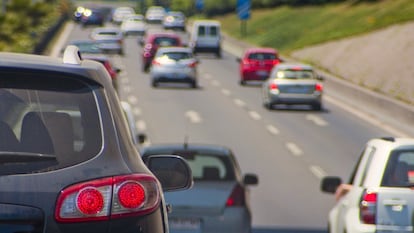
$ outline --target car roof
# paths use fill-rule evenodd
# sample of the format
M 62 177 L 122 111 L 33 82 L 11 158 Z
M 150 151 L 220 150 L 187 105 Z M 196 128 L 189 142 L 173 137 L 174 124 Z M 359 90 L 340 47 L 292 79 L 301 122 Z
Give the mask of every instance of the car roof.
M 150 154 L 154 154 L 167 153 L 170 151 L 186 151 L 184 150 L 192 151 L 196 150 L 197 151 L 203 151 L 204 153 L 208 153 L 225 156 L 229 156 L 233 154 L 232 153 L 230 149 L 224 146 L 220 145 L 209 144 L 195 143 L 184 144 L 184 143 L 167 143 L 165 144 L 155 144 L 148 146 L 146 146 L 141 149 L 142 155 Z
M 222 24 L 217 20 L 209 20 L 204 19 L 200 20 L 196 20 L 194 21 L 194 25 L 200 25 L 198 24 L 204 25 L 208 24 L 209 25 L 214 25 L 219 26 Z
M 70 61 L 66 61 L 62 58 L 57 58 L 49 56 L 16 53 L 4 52 L 0 52 L 0 70 L 27 70 L 30 72 L 54 72 L 65 73 L 69 75 L 76 75 L 79 79 L 81 75 L 85 80 L 91 80 L 96 82 L 102 84 L 104 78 L 99 74 L 102 70 L 102 65 L 96 61 L 88 60 L 83 60 L 79 61 L 79 64 L 74 64 Z
M 249 48 L 245 50 L 245 54 L 258 53 L 273 53 L 277 54 L 277 50 L 273 48 L 263 47 L 258 47 L 254 48 Z

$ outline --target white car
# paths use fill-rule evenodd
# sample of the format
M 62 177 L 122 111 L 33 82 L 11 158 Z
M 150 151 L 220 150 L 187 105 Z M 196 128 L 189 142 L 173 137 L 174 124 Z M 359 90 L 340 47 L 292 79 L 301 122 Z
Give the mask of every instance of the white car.
M 121 24 L 125 17 L 136 14 L 134 9 L 131 7 L 118 7 L 113 11 L 112 18 L 112 22 L 119 25 L 120 24 Z
M 145 35 L 145 34 L 147 27 L 146 25 L 144 16 L 140 14 L 135 14 L 133 15 L 127 16 L 122 22 L 121 26 L 120 28 L 124 35 L 132 35 L 132 34 L 141 36 Z
M 333 233 L 389 233 L 393 232 L 404 233 L 413 232 L 412 220 L 414 207 L 414 162 L 414 139 L 404 138 L 390 138 L 379 138 L 368 141 L 351 175 L 349 183 L 342 184 L 341 178 L 333 176 L 323 178 L 321 182 L 321 187 L 322 191 L 336 194 L 337 200 L 335 205 L 329 213 L 328 224 L 328 232 Z
M 145 18 L 147 23 L 154 23 L 158 24 L 162 23 L 163 20 L 166 13 L 165 9 L 163 7 L 159 6 L 152 6 L 148 8 L 145 14 Z

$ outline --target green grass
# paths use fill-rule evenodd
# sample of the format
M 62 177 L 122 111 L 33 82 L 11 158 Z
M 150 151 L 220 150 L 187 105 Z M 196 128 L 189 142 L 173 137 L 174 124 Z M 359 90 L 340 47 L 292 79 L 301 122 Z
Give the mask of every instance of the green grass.
M 227 15 L 215 18 L 222 23 L 223 29 L 226 33 L 234 37 L 245 40 L 255 45 L 272 47 L 277 49 L 282 53 L 287 54 L 292 51 L 298 49 L 308 46 L 329 41 L 365 33 L 382 28 L 390 25 L 414 20 L 414 0 L 383 0 L 377 3 L 354 4 L 348 3 L 331 4 L 317 7 L 312 6 L 296 8 L 287 6 L 270 9 L 252 10 L 251 17 L 247 22 L 247 31 L 246 35 L 242 36 L 240 27 L 241 23 L 236 14 Z

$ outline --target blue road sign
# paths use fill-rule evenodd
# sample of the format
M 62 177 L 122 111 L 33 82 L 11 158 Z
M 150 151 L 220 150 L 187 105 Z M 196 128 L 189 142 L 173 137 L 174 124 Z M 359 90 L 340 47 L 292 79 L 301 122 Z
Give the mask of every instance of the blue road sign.
M 204 1 L 202 0 L 196 0 L 195 4 L 196 8 L 198 11 L 202 11 L 204 7 Z
M 250 0 L 238 0 L 236 9 L 239 19 L 244 20 L 246 20 L 250 18 L 250 14 L 251 2 Z

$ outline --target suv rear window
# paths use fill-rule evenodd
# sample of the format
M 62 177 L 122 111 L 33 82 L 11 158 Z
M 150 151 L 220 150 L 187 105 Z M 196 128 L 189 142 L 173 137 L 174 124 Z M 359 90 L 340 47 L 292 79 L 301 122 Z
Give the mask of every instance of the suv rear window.
M 386 169 L 383 178 L 382 182 L 382 186 L 391 187 L 410 187 L 414 186 L 414 149 L 409 149 L 405 150 L 399 150 L 393 151 L 388 161 Z
M 98 111 L 94 89 L 98 88 L 74 79 L 65 78 L 45 74 L 4 72 L 0 74 L 0 162 L 1 166 L 0 175 L 11 174 L 31 173 L 54 170 L 76 164 L 87 160 L 98 154 L 102 146 L 102 140 L 100 118 Z

